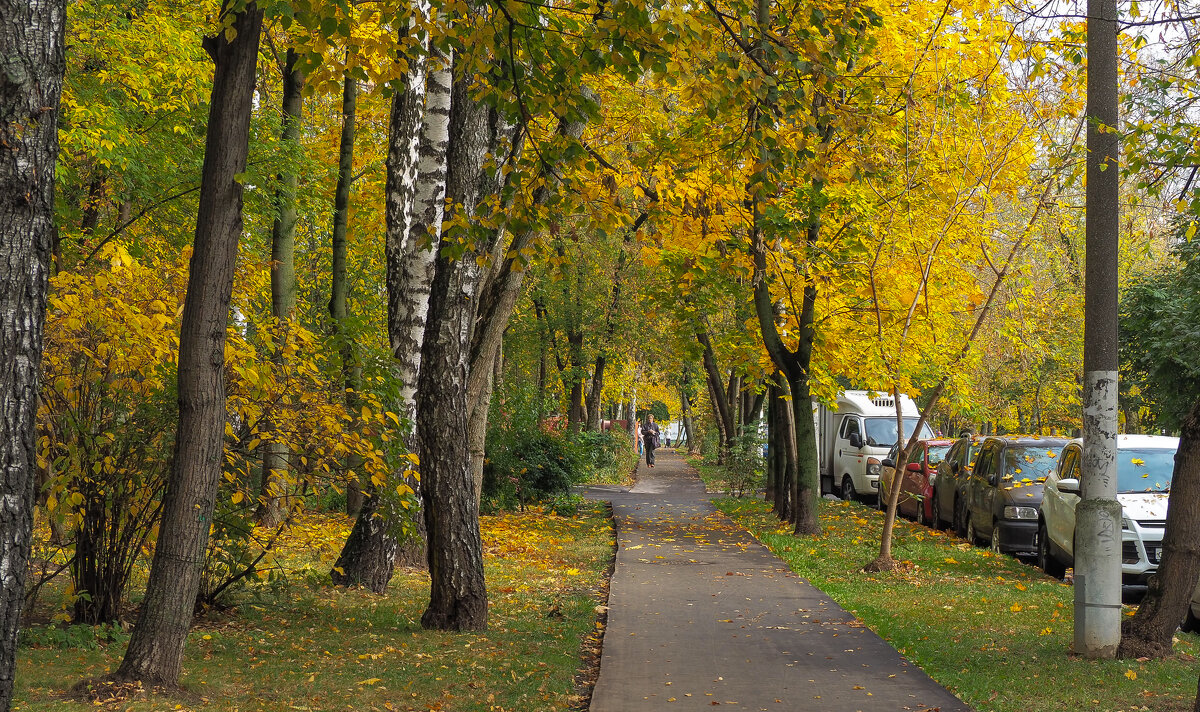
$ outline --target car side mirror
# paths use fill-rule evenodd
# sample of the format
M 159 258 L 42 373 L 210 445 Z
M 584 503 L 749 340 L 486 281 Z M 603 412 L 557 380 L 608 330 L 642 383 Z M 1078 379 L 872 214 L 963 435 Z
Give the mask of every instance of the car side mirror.
M 1057 483 L 1057 487 L 1060 491 L 1074 493 L 1078 494 L 1080 490 L 1080 481 L 1075 478 L 1066 478 L 1058 481 Z
M 923 470 L 921 463 L 917 462 L 911 462 L 906 465 L 906 470 L 914 472 L 919 472 Z
M 855 448 L 859 448 L 863 447 L 863 443 L 860 433 L 851 433 L 849 436 L 849 442 L 851 446 Z

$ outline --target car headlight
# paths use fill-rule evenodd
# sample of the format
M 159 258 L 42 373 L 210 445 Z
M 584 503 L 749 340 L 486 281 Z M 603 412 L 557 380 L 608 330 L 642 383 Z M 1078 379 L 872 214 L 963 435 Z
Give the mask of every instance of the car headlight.
M 1024 506 L 1005 506 L 1003 512 L 1004 518 L 1014 520 L 1035 520 L 1039 517 L 1037 508 Z
M 868 464 L 867 469 L 867 475 L 879 477 L 881 470 L 881 466 L 878 462 Z

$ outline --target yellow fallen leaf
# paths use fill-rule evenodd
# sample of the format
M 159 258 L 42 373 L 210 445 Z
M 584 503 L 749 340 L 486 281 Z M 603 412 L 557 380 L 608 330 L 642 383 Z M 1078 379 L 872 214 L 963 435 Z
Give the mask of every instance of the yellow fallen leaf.
M 379 678 L 369 678 L 358 682 L 357 684 L 362 685 L 375 685 L 382 680 Z
M 1136 680 L 1138 676 L 1136 672 L 1130 669 L 1125 672 L 1125 677 L 1131 680 Z

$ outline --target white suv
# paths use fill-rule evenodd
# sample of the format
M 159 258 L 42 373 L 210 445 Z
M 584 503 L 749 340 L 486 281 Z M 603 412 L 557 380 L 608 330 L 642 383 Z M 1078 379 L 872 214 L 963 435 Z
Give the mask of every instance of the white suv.
M 1174 437 L 1121 434 L 1117 441 L 1118 501 L 1122 506 L 1122 574 L 1125 585 L 1144 585 L 1149 575 L 1157 569 L 1167 513 L 1168 496 L 1179 439 Z M 1073 566 L 1075 535 L 1075 508 L 1079 500 L 1082 441 L 1077 439 L 1067 444 L 1060 454 L 1057 469 L 1046 479 L 1040 516 L 1038 538 L 1038 566 L 1050 575 L 1061 579 L 1068 566 Z

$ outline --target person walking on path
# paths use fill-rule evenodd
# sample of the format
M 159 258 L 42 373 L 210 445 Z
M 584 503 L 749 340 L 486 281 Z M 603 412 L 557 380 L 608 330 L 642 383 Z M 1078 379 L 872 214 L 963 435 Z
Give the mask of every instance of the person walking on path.
M 644 444 L 647 466 L 653 468 L 655 465 L 655 458 L 654 451 L 659 445 L 659 428 L 654 419 L 653 414 L 648 414 L 647 419 L 641 427 L 641 432 Z

